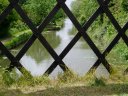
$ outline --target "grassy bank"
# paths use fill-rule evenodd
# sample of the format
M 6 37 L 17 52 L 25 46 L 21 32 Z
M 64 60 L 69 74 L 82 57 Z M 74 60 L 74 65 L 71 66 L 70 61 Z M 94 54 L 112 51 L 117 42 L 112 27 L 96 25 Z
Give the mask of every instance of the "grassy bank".
M 108 85 L 104 87 L 93 87 L 81 85 L 82 86 L 70 86 L 58 88 L 59 87 L 55 88 L 51 88 L 43 89 L 42 87 L 38 87 L 36 88 L 40 88 L 35 91 L 32 90 L 31 92 L 25 92 L 19 89 L 1 89 L 2 91 L 0 94 L 2 96 L 13 96 L 11 95 L 16 96 L 127 96 L 128 94 L 128 87 L 127 85 L 119 84 L 111 84 L 109 85 Z M 28 90 L 28 88 L 25 89 Z M 42 89 L 44 90 L 41 90 Z
M 118 33 L 116 29 L 115 29 L 113 25 L 110 21 L 106 14 L 101 14 L 103 15 L 99 15 L 98 17 L 93 23 L 87 31 L 87 32 L 96 45 L 101 50 L 99 51 L 103 52 L 114 38 L 117 34 Z M 74 3 L 73 8 L 74 9 L 73 12 L 77 18 L 80 22 L 82 24 L 89 19 L 89 18 L 96 10 L 99 6 L 99 3 L 98 5 L 97 0 L 80 0 L 75 2 L 78 4 Z M 122 28 L 127 22 L 128 18 L 128 11 L 126 11 L 128 7 L 128 4 L 126 0 L 110 0 L 109 8 L 113 15 L 116 19 Z M 117 55 L 124 60 L 125 63 L 128 59 L 128 48 L 127 46 L 122 39 L 117 43 L 117 45 L 111 50 L 115 51 L 116 55 Z
M 101 77 L 97 78 L 94 73 L 87 74 L 84 76 L 79 77 L 76 73 L 72 72 L 67 72 L 64 74 L 60 73 L 56 79 L 50 79 L 50 77 L 44 76 L 40 76 L 31 78 L 22 76 L 20 77 L 13 72 L 4 74 L 4 69 L 0 68 L 0 96 L 36 96 L 34 95 L 39 96 L 109 96 L 127 96 L 128 94 L 128 75 L 123 73 L 125 72 L 124 71 L 127 67 L 126 63 L 125 66 L 122 61 L 118 61 L 118 64 L 111 64 L 111 65 L 113 69 L 113 73 L 107 78 Z M 118 57 L 115 57 L 111 58 L 110 57 L 109 61 L 113 62 L 114 59 L 113 58 L 117 58 Z
M 8 50 L 9 48 L 9 50 L 17 47 L 21 44 L 26 42 L 30 37 L 31 35 L 32 37 L 32 33 L 31 30 L 26 30 L 19 33 L 15 34 L 14 33 L 12 37 L 7 38 L 3 40 L 2 41 L 4 45 L 5 45 Z M 56 29 L 56 31 L 59 30 L 60 30 L 60 27 L 61 29 L 63 24 L 57 26 L 51 25 L 50 26 L 46 28 L 44 33 L 48 31 L 55 31 Z
M 64 74 L 59 74 L 57 79 L 53 79 L 51 80 L 47 77 L 36 77 L 32 78 L 20 77 L 17 81 L 15 78 L 15 81 L 11 80 L 11 79 L 7 74 L 5 75 L 0 75 L 0 96 L 12 96 L 10 95 L 17 96 L 56 96 L 109 96 L 127 96 L 128 94 L 128 76 L 126 75 L 122 75 L 122 71 L 115 71 L 115 73 L 111 74 L 110 78 L 96 78 L 93 73 L 91 73 L 85 76 L 81 77 L 73 73 L 67 72 Z M 13 75 L 15 74 L 11 74 L 11 76 Z M 6 76 L 6 75 L 7 75 L 7 79 Z M 122 69 L 121 67 L 120 69 Z M 9 78 L 10 80 L 8 80 Z M 9 85 L 9 81 L 10 83 Z

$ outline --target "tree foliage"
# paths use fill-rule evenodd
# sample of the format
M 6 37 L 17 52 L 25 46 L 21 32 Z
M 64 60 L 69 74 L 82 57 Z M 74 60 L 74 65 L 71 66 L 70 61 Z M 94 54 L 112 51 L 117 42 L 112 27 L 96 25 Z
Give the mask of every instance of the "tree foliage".
M 10 31 L 8 31 L 11 23 L 11 22 L 16 21 L 18 18 L 18 16 L 14 10 L 0 23 L 0 36 L 1 38 L 9 34 L 8 32 Z M 0 13 L 2 13 L 4 11 L 8 4 L 8 1 L 6 0 L 0 0 L 1 1 L 0 4 Z
M 98 17 L 93 23 L 90 27 L 87 32 L 88 32 L 88 33 L 92 39 L 93 40 L 98 43 L 95 44 L 100 48 L 98 49 L 101 49 L 102 50 L 106 48 L 106 45 L 109 45 L 110 43 L 116 35 L 116 30 L 112 24 L 109 19 L 106 15 L 107 14 L 103 14 L 103 21 L 105 21 L 101 23 L 100 18 L 101 16 L 99 15 Z M 99 6 L 99 3 L 98 5 L 97 0 L 80 0 L 78 1 L 76 2 L 78 3 L 74 3 L 73 7 L 74 11 L 73 11 L 76 16 L 80 22 L 81 23 L 83 24 L 85 22 L 89 19 Z M 111 11 L 112 14 L 121 26 L 122 28 L 126 23 L 128 19 L 128 0 L 111 0 L 109 6 L 108 6 L 110 11 Z M 119 57 L 124 58 L 122 59 L 128 60 L 128 49 L 126 45 L 125 47 L 125 43 L 121 41 L 119 41 L 118 46 L 112 49 L 115 49 L 116 53 L 120 54 L 119 55 Z M 99 41 L 101 42 L 98 42 Z
M 128 13 L 128 0 L 123 0 L 122 5 L 122 6 L 125 12 L 126 10 Z
M 56 0 L 19 0 L 19 3 L 20 5 L 28 16 L 33 22 L 37 27 L 45 17 L 46 19 L 46 17 L 50 12 L 53 8 L 56 3 Z M 8 16 L 7 18 L 6 16 L 6 19 L 0 23 L 0 38 L 5 36 L 9 34 L 10 33 L 16 33 L 13 31 L 18 31 L 16 32 L 26 30 L 27 26 L 25 28 L 25 25 L 23 21 L 17 13 L 17 12 L 13 10 Z M 9 3 L 8 4 L 8 0 L 0 0 L 0 13 L 6 8 Z M 55 23 L 55 21 L 60 19 L 61 17 L 61 20 L 64 16 L 61 10 L 52 20 L 52 21 L 50 22 Z
M 56 0 L 27 0 L 23 6 L 23 7 L 28 15 L 37 26 L 43 19 L 44 21 L 44 17 L 45 19 L 46 17 L 50 12 L 52 10 L 56 3 Z M 63 16 L 62 12 L 59 12 L 54 18 L 52 22 L 53 22 L 57 19 L 63 17 Z

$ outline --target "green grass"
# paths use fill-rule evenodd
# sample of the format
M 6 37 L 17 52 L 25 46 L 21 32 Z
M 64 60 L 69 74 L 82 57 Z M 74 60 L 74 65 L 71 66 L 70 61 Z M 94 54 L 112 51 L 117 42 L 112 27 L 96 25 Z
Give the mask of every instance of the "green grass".
M 116 96 L 127 96 L 128 94 L 128 84 L 109 84 L 105 86 L 89 86 L 82 84 L 84 85 L 80 84 L 82 85 L 72 85 L 61 87 L 54 87 L 44 88 L 46 87 L 39 85 L 41 86 L 27 87 L 23 89 L 19 88 L 2 88 L 0 92 L 0 96 L 36 96 L 34 95 L 39 96 L 109 96 L 107 95 Z
M 108 79 L 102 78 L 96 78 L 93 73 L 88 74 L 82 77 L 80 77 L 72 72 L 67 72 L 64 74 L 59 74 L 57 79 L 53 80 L 50 80 L 49 77 L 46 76 L 42 77 L 43 76 L 31 78 L 21 77 L 20 78 L 16 80 L 16 79 L 12 82 L 9 83 L 11 84 L 7 84 L 7 81 L 2 77 L 4 76 L 0 75 L 0 96 L 39 96 L 128 96 L 128 75 L 123 75 L 123 70 L 121 70 L 125 67 L 120 67 L 120 71 L 114 70 L 113 75 L 112 73 Z M 10 77 L 14 79 L 14 77 L 16 77 L 12 72 L 10 76 L 7 75 L 8 80 Z M 117 66 L 116 68 L 118 68 Z
M 0 96 L 127 96 L 128 94 L 128 85 L 120 84 L 112 84 L 108 85 L 104 87 L 98 87 L 94 86 L 96 87 L 86 86 L 70 86 L 58 88 L 50 88 L 41 90 L 40 88 L 35 91 L 31 90 L 33 91 L 27 93 L 22 91 L 19 89 L 2 89 L 2 92 L 0 92 Z M 30 89 L 25 89 L 28 90 Z
M 0 96 L 36 96 L 34 95 L 41 96 L 109 96 L 107 95 L 114 96 L 128 96 L 128 74 L 124 74 L 125 69 L 128 67 L 126 61 L 124 64 L 124 61 L 116 55 L 116 57 L 112 52 L 109 57 L 110 58 L 107 58 L 113 69 L 113 71 L 109 78 L 102 78 L 104 77 L 98 78 L 97 79 L 94 73 L 85 74 L 87 75 L 81 77 L 71 71 L 72 72 L 67 72 L 64 74 L 61 73 L 59 74 L 57 79 L 53 80 L 46 76 L 43 76 L 31 78 L 26 74 L 25 78 L 24 76 L 17 78 L 18 76 L 13 72 L 12 72 L 9 74 L 0 74 Z M 0 72 L 1 73 L 5 72 L 3 68 L 2 72 Z M 117 61 L 118 59 L 118 62 L 115 62 L 115 60 Z M 92 72 L 94 72 L 93 69 Z

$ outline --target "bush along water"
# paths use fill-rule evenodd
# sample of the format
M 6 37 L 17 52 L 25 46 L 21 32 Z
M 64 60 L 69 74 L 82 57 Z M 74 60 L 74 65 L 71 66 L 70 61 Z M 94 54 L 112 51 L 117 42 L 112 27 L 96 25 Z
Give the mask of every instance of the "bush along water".
M 7 49 L 11 49 L 16 47 L 22 43 L 23 43 L 28 40 L 31 35 L 32 35 L 31 31 L 29 32 L 28 32 L 18 35 L 10 40 L 10 41 L 5 42 L 4 45 L 5 45 Z
M 89 35 L 95 43 L 99 48 L 102 52 L 107 47 L 116 35 L 117 33 L 117 31 L 112 24 L 107 16 L 104 13 L 98 17 L 93 23 L 87 31 Z M 73 6 L 73 12 L 77 18 L 80 22 L 82 24 L 89 19 L 89 18 L 96 10 L 99 6 L 99 3 L 98 5 L 97 0 L 78 0 L 80 1 L 75 1 L 78 3 L 74 3 Z M 128 0 L 110 0 L 109 8 L 112 13 L 118 22 L 121 26 L 122 28 L 126 23 L 127 19 L 128 21 Z M 119 54 L 117 55 L 123 59 L 123 60 L 127 62 L 128 58 L 128 48 L 124 42 L 122 41 L 124 40 L 120 40 L 117 44 L 117 46 L 115 46 L 113 50 L 114 50 L 115 54 Z

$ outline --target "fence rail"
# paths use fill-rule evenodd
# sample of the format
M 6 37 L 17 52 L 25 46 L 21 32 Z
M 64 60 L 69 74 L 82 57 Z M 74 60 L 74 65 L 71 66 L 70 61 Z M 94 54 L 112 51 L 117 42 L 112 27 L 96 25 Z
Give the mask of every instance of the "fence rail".
M 85 42 L 87 42 L 90 47 L 94 52 L 98 58 L 98 59 L 95 63 L 91 68 L 90 70 L 95 69 L 102 63 L 108 71 L 109 72 L 111 73 L 112 68 L 111 66 L 106 59 L 106 57 L 122 37 L 123 40 L 126 44 L 128 47 L 128 38 L 126 34 L 125 34 L 128 28 L 128 22 L 125 24 L 123 28 L 120 26 L 115 18 L 112 14 L 108 7 L 108 5 L 110 2 L 110 0 L 97 0 L 99 7 L 83 26 L 81 26 L 73 14 L 70 10 L 65 3 L 67 1 L 65 0 L 56 0 L 57 2 L 57 3 L 52 10 L 41 24 L 37 27 L 35 27 L 31 20 L 29 18 L 18 3 L 20 1 L 18 0 L 9 0 L 10 4 L 7 7 L 0 15 L 0 21 L 1 23 L 14 8 L 17 12 L 32 31 L 34 33 L 16 56 L 13 56 L 5 46 L 0 41 L 0 49 L 2 50 L 2 54 L 3 52 L 11 62 L 10 65 L 11 66 L 7 69 L 10 71 L 15 67 L 18 68 L 24 75 L 24 72 L 30 73 L 22 66 L 23 65 L 19 62 L 24 55 L 27 51 L 32 45 L 37 38 L 46 49 L 53 58 L 55 60 L 51 65 L 46 71 L 45 74 L 49 74 L 52 73 L 55 68 L 59 65 L 63 70 L 64 71 L 69 70 L 68 65 L 67 67 L 63 61 L 63 59 L 82 36 L 84 38 Z M 54 16 L 61 8 L 63 9 L 66 14 L 72 22 L 78 31 L 78 32 L 71 41 L 62 52 L 60 55 L 57 55 L 57 54 L 44 37 L 41 33 L 42 33 L 45 28 L 49 23 Z M 88 28 L 90 27 L 92 23 L 96 20 L 98 16 L 102 14 L 103 13 L 105 13 L 117 31 L 118 33 L 113 40 L 109 45 L 104 51 L 102 54 L 99 49 L 96 46 L 87 33 Z

